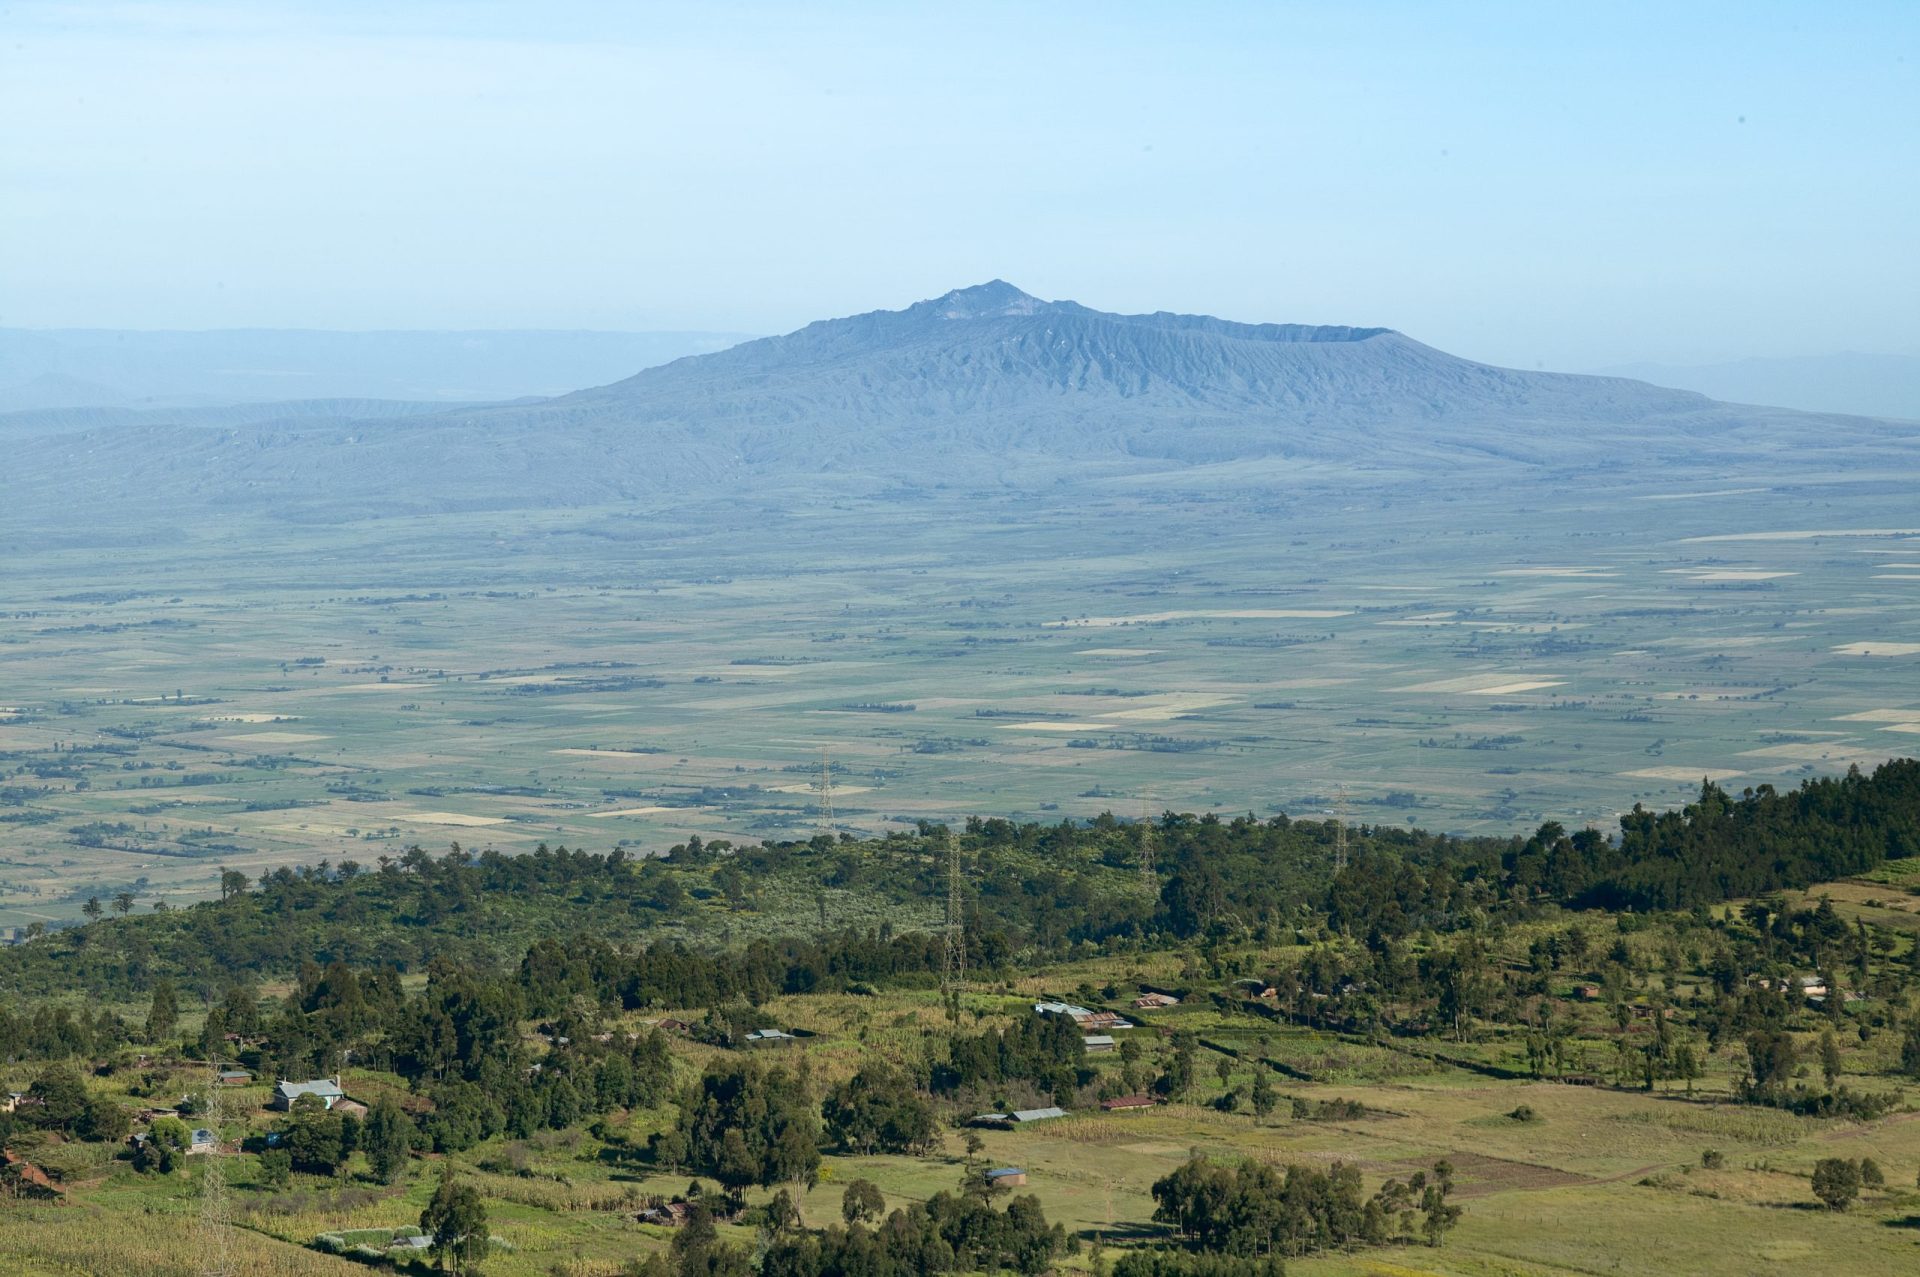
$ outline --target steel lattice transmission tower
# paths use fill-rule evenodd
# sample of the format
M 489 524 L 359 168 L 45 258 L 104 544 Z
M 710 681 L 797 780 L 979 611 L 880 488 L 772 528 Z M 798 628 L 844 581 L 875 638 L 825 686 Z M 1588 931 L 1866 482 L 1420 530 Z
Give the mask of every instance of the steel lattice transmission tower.
M 833 789 L 832 764 L 828 750 L 824 746 L 820 753 L 820 770 L 818 784 L 818 827 L 817 832 L 832 837 L 835 833 L 835 819 L 833 807 Z
M 1153 799 L 1150 793 L 1142 796 L 1139 826 L 1139 874 L 1142 885 L 1149 895 L 1157 897 L 1158 891 L 1156 872 L 1153 822 L 1151 811 Z
M 951 1007 L 957 1011 L 957 1000 L 966 980 L 966 960 L 963 885 L 960 844 L 957 834 L 949 828 L 946 836 L 947 880 L 946 923 L 943 948 L 943 986 Z
M 1336 788 L 1335 813 L 1335 836 L 1334 873 L 1337 875 L 1347 870 L 1349 853 L 1348 838 L 1348 827 L 1350 812 L 1346 788 L 1342 785 Z
M 213 1150 L 201 1159 L 200 1210 L 198 1225 L 198 1244 L 202 1257 L 200 1272 L 203 1277 L 233 1277 L 235 1271 L 230 1250 L 231 1240 L 230 1204 L 227 1192 L 225 1163 L 220 1147 L 224 1127 L 225 1105 L 220 1087 L 218 1058 L 211 1063 L 204 1119 L 215 1138 Z

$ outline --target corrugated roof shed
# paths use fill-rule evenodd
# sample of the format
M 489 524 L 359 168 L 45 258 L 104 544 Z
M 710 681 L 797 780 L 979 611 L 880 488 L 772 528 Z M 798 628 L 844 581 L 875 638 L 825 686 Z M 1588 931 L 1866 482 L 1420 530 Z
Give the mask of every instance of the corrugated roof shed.
M 1016 1110 L 1010 1116 L 1015 1122 L 1027 1122 L 1059 1118 L 1067 1116 L 1066 1110 L 1056 1106 L 1050 1106 L 1031 1110 Z

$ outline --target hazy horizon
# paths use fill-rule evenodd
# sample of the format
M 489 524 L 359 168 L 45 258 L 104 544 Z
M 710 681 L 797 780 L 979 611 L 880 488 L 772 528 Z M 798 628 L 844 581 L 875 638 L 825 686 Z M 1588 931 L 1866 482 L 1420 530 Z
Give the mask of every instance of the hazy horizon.
M 1040 295 L 1122 312 L 1174 309 L 1244 320 L 1389 326 L 1468 358 L 1523 368 L 1715 363 L 1753 357 L 1920 350 L 1920 265 L 1908 249 L 1915 189 L 1913 55 L 1920 15 L 1906 5 L 1667 12 L 1646 4 L 1581 15 L 1493 5 L 1463 16 L 1400 3 L 1352 10 L 1195 6 L 1175 14 L 989 6 L 958 15 L 852 4 L 814 15 L 757 5 L 694 13 L 662 8 L 415 6 L 36 3 L 14 6 L 1 95 L 14 196 L 1 211 L 0 326 L 41 328 L 785 332 L 820 318 L 893 307 L 998 275 Z

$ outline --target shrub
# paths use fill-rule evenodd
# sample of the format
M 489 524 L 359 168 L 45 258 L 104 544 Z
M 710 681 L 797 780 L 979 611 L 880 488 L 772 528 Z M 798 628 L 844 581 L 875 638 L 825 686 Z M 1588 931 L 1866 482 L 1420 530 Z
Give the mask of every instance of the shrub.
M 1861 1185 L 1860 1166 L 1855 1162 L 1838 1158 L 1829 1158 L 1818 1161 L 1812 1176 L 1812 1191 L 1830 1210 L 1843 1211 L 1857 1198 Z
M 271 1189 L 283 1188 L 290 1182 L 292 1166 L 292 1154 L 284 1149 L 270 1148 L 261 1152 L 259 1159 L 262 1186 Z

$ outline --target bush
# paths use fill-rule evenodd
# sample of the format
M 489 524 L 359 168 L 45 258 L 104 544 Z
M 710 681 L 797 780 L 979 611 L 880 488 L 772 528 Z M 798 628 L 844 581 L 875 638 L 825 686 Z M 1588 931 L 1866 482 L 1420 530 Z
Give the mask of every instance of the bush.
M 282 1189 L 290 1182 L 292 1167 L 292 1155 L 287 1149 L 270 1148 L 260 1152 L 259 1159 L 262 1186 L 269 1189 Z
M 502 1146 L 497 1150 L 477 1160 L 476 1165 L 481 1170 L 495 1174 L 526 1178 L 532 1175 L 529 1149 L 526 1143 L 516 1141 Z
M 1845 1159 L 1829 1158 L 1818 1161 L 1812 1176 L 1812 1191 L 1830 1210 L 1845 1211 L 1857 1197 L 1861 1187 L 1860 1167 L 1857 1163 Z
M 84 1140 L 99 1142 L 120 1143 L 126 1139 L 131 1129 L 131 1119 L 127 1111 L 118 1104 L 103 1098 L 90 1100 L 74 1124 L 76 1133 Z
M 1711 1170 L 1718 1170 L 1723 1168 L 1725 1164 L 1724 1154 L 1718 1149 L 1709 1149 L 1702 1152 L 1701 1157 L 1701 1164 L 1703 1168 Z
M 1529 1105 L 1521 1104 L 1508 1114 L 1511 1119 L 1523 1123 L 1532 1123 L 1540 1120 L 1537 1114 Z

